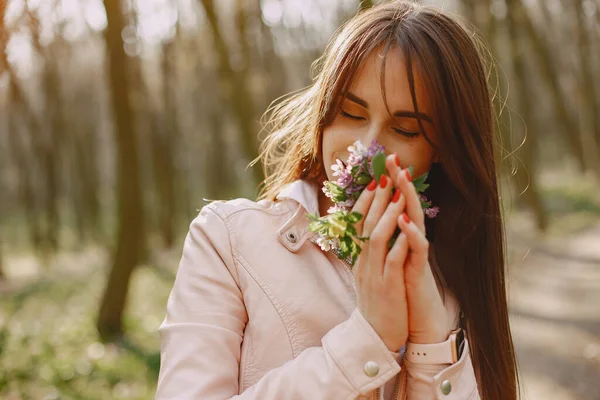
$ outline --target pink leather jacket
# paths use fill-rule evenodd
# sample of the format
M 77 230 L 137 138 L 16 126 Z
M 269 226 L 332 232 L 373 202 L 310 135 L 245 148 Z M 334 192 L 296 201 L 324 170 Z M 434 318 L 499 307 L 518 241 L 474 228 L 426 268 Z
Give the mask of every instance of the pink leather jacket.
M 190 226 L 174 286 L 168 302 L 166 317 L 160 328 L 161 342 L 161 363 L 156 400 L 193 400 L 254 399 L 258 400 L 445 399 L 479 399 L 467 343 L 460 359 L 455 364 L 436 364 L 415 362 L 390 351 L 356 307 L 355 284 L 351 270 L 333 254 L 324 252 L 312 241 L 314 234 L 307 229 L 306 213 L 318 211 L 317 187 L 302 181 L 296 181 L 282 190 L 276 202 L 239 199 L 226 202 L 214 202 L 204 207 Z M 458 319 L 456 300 L 446 295 L 447 310 L 456 324 Z M 408 342 L 406 354 L 411 348 Z

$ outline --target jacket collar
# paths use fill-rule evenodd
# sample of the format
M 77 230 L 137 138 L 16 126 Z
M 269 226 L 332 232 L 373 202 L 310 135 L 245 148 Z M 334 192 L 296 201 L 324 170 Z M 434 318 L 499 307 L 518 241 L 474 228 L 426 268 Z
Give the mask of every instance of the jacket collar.
M 283 187 L 281 192 L 277 195 L 277 199 L 292 199 L 299 203 L 309 213 L 315 213 L 319 214 L 318 193 L 319 188 L 315 184 L 302 180 L 297 180 Z
M 298 205 L 292 217 L 283 224 L 278 231 L 278 238 L 287 249 L 295 253 L 300 249 L 307 240 L 317 235 L 308 229 L 309 221 L 307 217 L 307 213 L 315 213 L 319 214 L 318 195 L 319 188 L 314 184 L 301 180 L 296 180 L 283 188 L 276 198 L 279 200 L 290 199 L 294 200 Z

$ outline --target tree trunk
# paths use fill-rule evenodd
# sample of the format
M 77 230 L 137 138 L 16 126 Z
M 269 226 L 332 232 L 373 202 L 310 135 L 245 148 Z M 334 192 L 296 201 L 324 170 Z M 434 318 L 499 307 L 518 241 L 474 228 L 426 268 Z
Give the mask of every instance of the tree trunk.
M 160 200 L 159 219 L 159 225 L 164 245 L 170 249 L 175 243 L 176 202 L 177 189 L 176 185 L 177 173 L 175 166 L 175 153 L 174 145 L 180 136 L 177 111 L 174 72 L 172 61 L 175 55 L 174 42 L 163 45 L 162 70 L 162 75 L 164 106 L 160 125 L 154 131 L 156 135 L 156 145 L 154 153 L 155 178 Z
M 249 161 L 254 160 L 258 152 L 258 143 L 257 139 L 258 125 L 255 116 L 255 106 L 252 99 L 252 94 L 248 85 L 247 77 L 242 73 L 238 73 L 233 69 L 228 48 L 221 30 L 215 8 L 214 0 L 198 0 L 204 9 L 210 26 L 212 31 L 214 47 L 218 57 L 219 63 L 220 91 L 231 106 L 234 119 L 238 129 L 243 152 Z M 255 187 L 264 179 L 262 170 L 255 165 L 252 170 Z
M 537 135 L 538 131 L 532 109 L 533 100 L 530 95 L 535 91 L 527 77 L 525 57 L 526 51 L 522 46 L 522 42 L 519 38 L 521 33 L 519 24 L 520 20 L 518 8 L 514 6 L 514 2 L 519 0 L 507 0 L 507 5 L 509 12 L 507 17 L 508 31 L 510 38 L 510 53 L 514 71 L 516 92 L 512 93 L 511 101 L 515 108 L 523 118 L 526 128 L 523 135 L 524 139 L 522 146 L 517 153 L 523 165 L 516 168 L 516 184 L 519 195 L 523 195 L 526 203 L 533 212 L 539 231 L 546 231 L 548 224 L 548 220 L 541 198 L 538 185 L 536 166 Z
M 262 17 L 261 0 L 255 0 L 256 19 L 261 28 L 261 37 L 262 45 L 264 49 L 261 69 L 267 74 L 269 83 L 265 89 L 266 102 L 261 105 L 261 110 L 267 109 L 268 105 L 281 96 L 285 94 L 286 90 L 287 80 L 284 62 L 275 49 L 275 43 L 272 30 L 265 22 Z
M 593 61 L 591 57 L 592 51 L 592 47 L 589 41 L 590 32 L 588 32 L 586 18 L 584 12 L 582 0 L 575 0 L 574 4 L 575 10 L 579 55 L 579 90 L 580 96 L 579 109 L 581 132 L 585 157 L 587 163 L 596 174 L 596 178 L 600 179 L 600 144 L 597 140 L 600 136 L 600 127 L 596 118 L 596 114 L 600 108 L 600 103 L 596 95 L 594 80 L 591 66 Z
M 50 120 L 38 125 L 39 129 L 35 131 L 34 142 L 38 148 L 38 156 L 41 163 L 41 171 L 43 178 L 39 183 L 43 188 L 42 204 L 44 220 L 44 228 L 43 239 L 45 252 L 54 253 L 58 250 L 60 227 L 59 197 L 60 193 L 59 180 L 59 165 L 61 149 L 60 142 L 64 126 L 61 114 L 62 110 L 61 105 L 60 83 L 54 58 L 41 43 L 40 36 L 41 23 L 35 11 L 30 10 L 29 1 L 25 1 L 26 12 L 30 21 L 32 41 L 33 46 L 43 61 L 42 78 L 41 82 L 44 108 L 44 116 Z M 59 37 L 61 32 L 56 32 Z
M 21 89 L 18 83 L 18 78 L 7 57 L 6 46 L 9 36 L 4 24 L 5 2 L 0 2 L 1 21 L 0 30 L 0 71 L 8 71 L 8 102 L 12 109 L 8 114 L 8 144 L 11 152 L 18 165 L 19 179 L 18 196 L 22 203 L 26 217 L 28 232 L 31 243 L 35 251 L 39 251 L 43 247 L 43 231 L 39 214 L 39 208 L 36 200 L 39 196 L 34 193 L 34 164 L 28 156 L 25 143 L 22 139 L 21 125 L 17 120 L 18 116 L 25 120 L 24 127 L 30 132 L 31 151 L 34 155 L 33 160 L 37 159 L 39 155 L 36 138 L 34 134 L 39 128 L 25 94 Z M 43 253 L 41 259 L 45 261 Z
M 550 95 L 553 102 L 557 115 L 558 122 L 562 125 L 563 135 L 569 146 L 572 154 L 578 163 L 581 171 L 585 171 L 587 167 L 585 160 L 583 147 L 579 133 L 577 122 L 568 108 L 568 96 L 564 96 L 560 87 L 558 79 L 558 73 L 555 69 L 555 64 L 553 61 L 550 50 L 542 37 L 536 29 L 526 9 L 520 1 L 514 1 L 512 7 L 508 7 L 511 11 L 519 24 L 523 29 L 533 47 L 533 54 L 540 69 L 542 79 L 543 79 L 550 91 Z
M 144 239 L 142 200 L 140 184 L 138 152 L 129 96 L 129 86 L 127 60 L 121 35 L 124 25 L 122 12 L 119 0 L 104 0 L 108 24 L 105 33 L 107 49 L 109 80 L 111 87 L 111 102 L 117 151 L 116 157 L 117 163 L 118 229 L 113 263 L 100 307 L 97 323 L 97 328 L 102 339 L 109 340 L 118 338 L 123 334 L 122 317 L 125 307 L 130 278 L 141 257 Z

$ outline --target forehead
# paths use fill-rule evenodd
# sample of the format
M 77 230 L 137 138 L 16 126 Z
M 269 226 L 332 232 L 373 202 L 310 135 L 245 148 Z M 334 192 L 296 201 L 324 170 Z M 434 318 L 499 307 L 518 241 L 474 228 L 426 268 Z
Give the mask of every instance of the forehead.
M 369 108 L 386 110 L 382 91 L 385 90 L 386 102 L 391 112 L 402 110 L 414 111 L 414 107 L 411 94 L 407 65 L 404 56 L 399 48 L 392 46 L 385 55 L 385 50 L 383 45 L 371 52 L 357 72 L 353 79 L 350 89 L 352 93 L 366 100 L 369 104 Z M 413 67 L 413 78 L 419 111 L 427 113 L 429 109 L 425 91 L 422 85 L 418 70 Z M 385 81 L 382 88 L 382 72 L 385 63 Z

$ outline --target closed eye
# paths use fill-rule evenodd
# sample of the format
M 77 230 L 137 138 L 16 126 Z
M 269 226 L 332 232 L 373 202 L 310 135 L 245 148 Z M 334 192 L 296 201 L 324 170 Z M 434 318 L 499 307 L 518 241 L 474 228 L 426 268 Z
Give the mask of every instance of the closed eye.
M 401 129 L 395 128 L 393 128 L 394 131 L 408 138 L 416 138 L 421 133 L 417 132 L 413 132 L 407 131 Z
M 342 116 L 349 119 L 360 121 L 365 120 L 365 118 L 353 115 L 346 112 L 342 110 L 341 113 Z
M 393 130 L 399 134 L 408 138 L 414 138 L 418 136 L 419 136 L 419 132 L 412 132 L 397 128 L 393 128 Z M 346 118 L 357 121 L 361 121 L 365 120 L 365 118 L 357 116 L 350 114 L 343 110 L 341 110 L 341 115 L 345 118 Z

